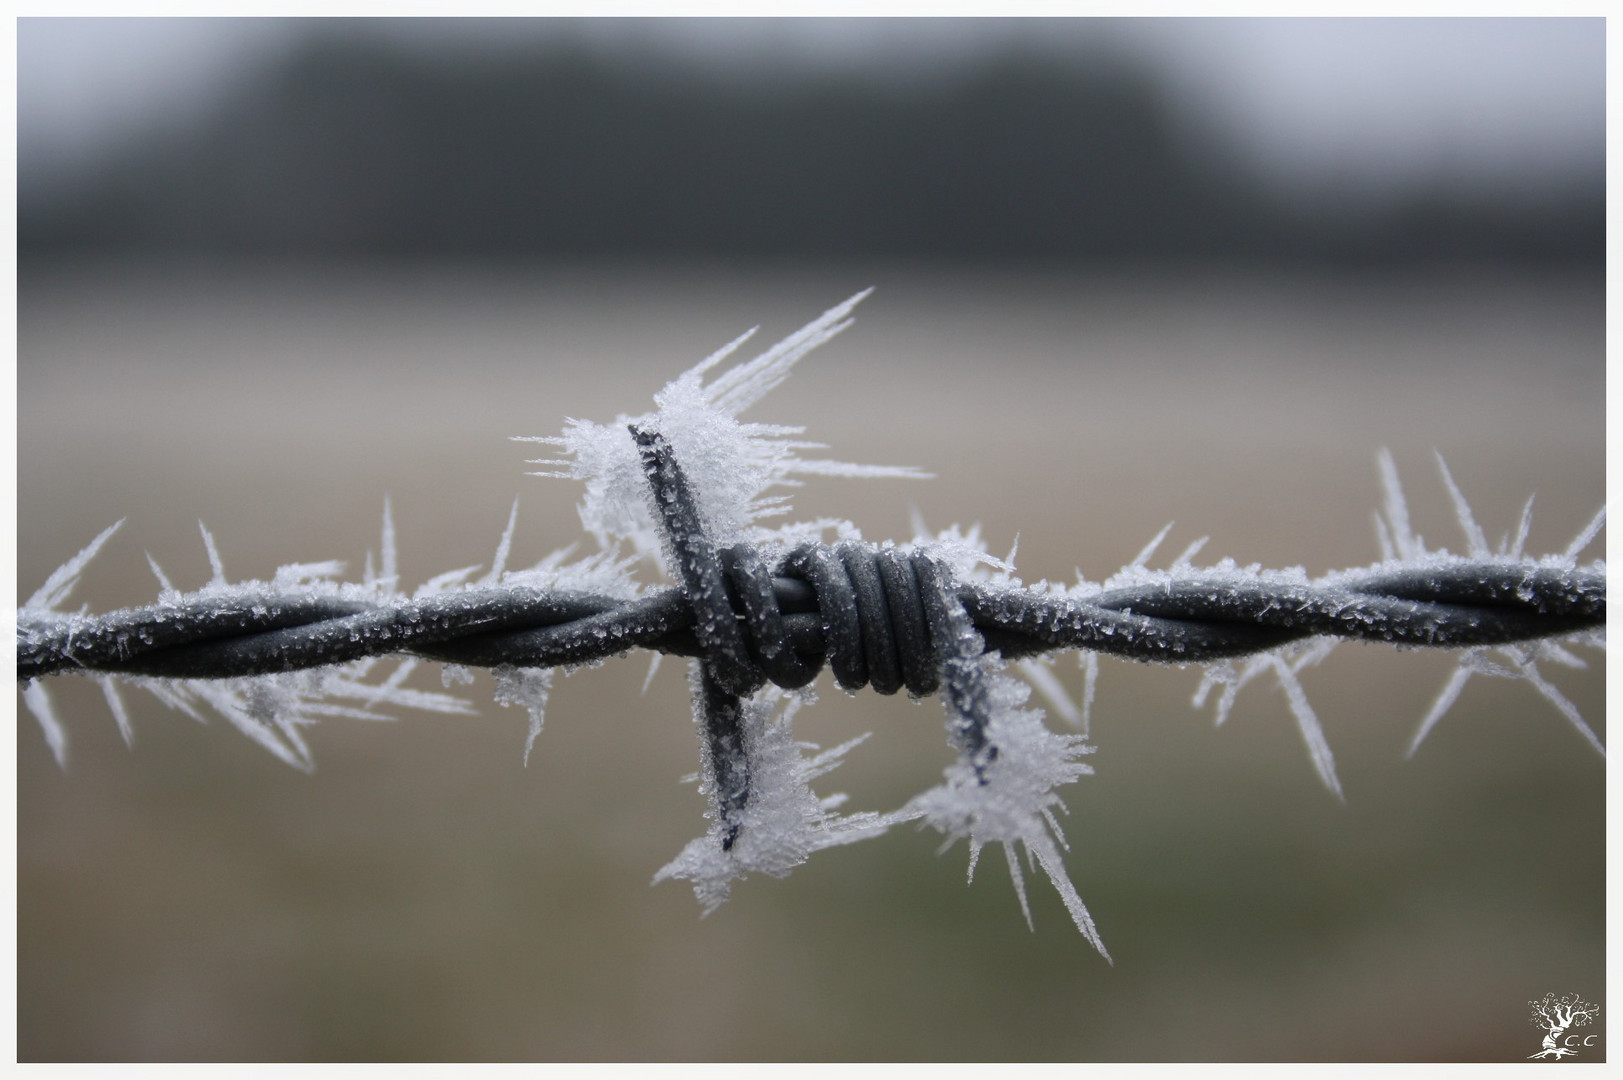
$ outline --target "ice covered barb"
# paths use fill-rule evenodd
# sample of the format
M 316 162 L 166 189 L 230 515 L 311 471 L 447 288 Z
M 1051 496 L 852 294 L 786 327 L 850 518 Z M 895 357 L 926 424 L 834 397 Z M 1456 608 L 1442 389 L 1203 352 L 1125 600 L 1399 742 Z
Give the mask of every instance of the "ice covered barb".
M 881 835 L 894 819 L 870 811 L 843 816 L 836 812 L 845 796 L 818 797 L 809 782 L 835 769 L 863 736 L 826 751 L 794 739 L 791 724 L 803 700 L 771 686 L 743 705 L 743 751 L 751 767 L 749 800 L 734 815 L 724 813 L 713 759 L 707 745 L 702 754 L 701 790 L 710 800 L 708 831 L 685 846 L 679 855 L 654 876 L 654 885 L 669 879 L 689 880 L 706 916 L 728 898 L 733 882 L 755 872 L 781 878 L 816 851 Z
M 1056 790 L 1094 771 L 1079 759 L 1095 750 L 1082 735 L 1052 733 L 1044 726 L 1042 710 L 1024 708 L 1031 688 L 1001 672 L 1002 661 L 986 655 L 983 641 L 951 589 L 946 567 L 940 567 L 934 583 L 944 625 L 952 640 L 944 665 L 945 699 L 949 737 L 959 759 L 946 769 L 944 783 L 913 798 L 896 816 L 904 820 L 919 819 L 946 835 L 949 846 L 958 839 L 967 839 L 970 850 L 968 874 L 971 881 L 984 845 L 1000 843 L 1028 927 L 1032 920 L 1017 848 L 1023 847 L 1029 864 L 1040 865 L 1064 903 L 1078 930 L 1107 961 L 1111 959 L 1091 916 L 1066 872 L 1061 851 L 1068 846 L 1055 813 L 1066 809 Z
M 718 546 L 764 538 L 759 522 L 787 513 L 787 499 L 779 489 L 796 487 L 804 475 L 917 478 L 926 475 L 913 468 L 864 465 L 803 457 L 802 452 L 822 445 L 799 440 L 804 428 L 741 422 L 736 417 L 786 380 L 797 361 L 850 326 L 852 310 L 870 291 L 860 292 L 751 360 L 716 374 L 718 367 L 756 333 L 752 329 L 673 380 L 655 395 L 656 411 L 633 417 L 622 415 L 608 425 L 571 418 L 560 436 L 518 437 L 554 448 L 559 456 L 532 460 L 537 475 L 581 480 L 587 487 L 579 508 L 582 525 L 606 550 L 627 542 L 637 553 L 652 557 L 660 550 L 660 534 L 649 508 L 646 483 L 637 448 L 628 433 L 630 427 L 657 432 L 669 442 L 692 482 L 706 535 Z

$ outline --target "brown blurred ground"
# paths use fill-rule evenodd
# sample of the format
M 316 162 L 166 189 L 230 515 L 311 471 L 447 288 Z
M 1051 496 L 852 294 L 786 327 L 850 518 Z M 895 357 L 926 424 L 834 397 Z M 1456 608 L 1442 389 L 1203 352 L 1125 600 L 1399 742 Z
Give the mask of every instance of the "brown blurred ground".
M 964 852 L 910 830 L 818 856 L 785 881 L 752 880 L 705 920 L 685 888 L 646 882 L 702 825 L 681 665 L 669 661 L 641 697 L 645 659 L 621 660 L 560 682 L 530 768 L 521 767 L 524 717 L 491 704 L 488 679 L 469 689 L 477 719 L 404 714 L 393 727 L 338 721 L 315 731 L 316 775 L 293 773 L 218 722 L 204 729 L 131 692 L 137 749 L 127 754 L 93 683 L 51 683 L 74 748 L 64 776 L 26 716 L 18 729 L 18 1028 L 21 1059 L 1521 1059 L 1539 1047 L 1526 1002 L 1553 990 L 1604 1002 L 1604 765 L 1528 686 L 1476 680 L 1412 763 L 1402 750 L 1450 667 L 1447 657 L 1347 645 L 1304 680 L 1337 754 L 1347 806 L 1320 789 L 1277 689 L 1249 687 L 1224 730 L 1187 705 L 1198 673 L 1105 662 L 1094 719 L 1097 773 L 1069 793 L 1070 868 L 1117 961 L 1108 967 L 1078 938 L 1045 882 L 1034 885 L 1036 933 L 1026 931 L 999 859 L 963 888 Z M 580 538 L 571 485 L 521 476 L 526 449 L 505 435 L 556 433 L 564 419 L 643 411 L 657 386 L 751 324 L 770 342 L 862 286 L 880 285 L 850 330 L 748 418 L 802 424 L 843 460 L 920 465 L 938 480 L 814 483 L 796 498 L 798 516 L 849 515 L 871 538 L 906 537 L 911 507 L 934 526 L 981 521 L 996 548 L 1018 541 L 1026 578 L 1108 575 L 1173 518 L 1164 558 L 1210 533 L 1204 556 L 1322 571 L 1374 560 L 1375 448 L 1392 448 L 1428 542 L 1462 547 L 1430 451 L 1441 449 L 1494 541 L 1538 491 L 1532 551 L 1561 550 L 1604 498 L 1604 305 L 1600 289 L 1559 280 L 972 277 L 905 271 L 801 274 L 238 271 L 120 268 L 30 281 L 19 296 L 18 590 L 23 596 L 112 520 L 129 521 L 88 572 L 77 598 L 99 611 L 152 598 L 144 549 L 183 587 L 208 577 L 195 520 L 209 524 L 233 578 L 375 548 L 383 494 L 392 498 L 406 583 L 490 558 L 514 493 L 521 495 L 517 565 Z M 823 788 L 851 792 L 853 808 L 891 808 L 933 781 L 947 760 L 938 705 L 843 695 L 824 680 L 824 701 L 801 715 L 800 736 L 828 745 L 865 729 L 877 732 Z M 1600 664 L 1554 676 L 1605 737 Z

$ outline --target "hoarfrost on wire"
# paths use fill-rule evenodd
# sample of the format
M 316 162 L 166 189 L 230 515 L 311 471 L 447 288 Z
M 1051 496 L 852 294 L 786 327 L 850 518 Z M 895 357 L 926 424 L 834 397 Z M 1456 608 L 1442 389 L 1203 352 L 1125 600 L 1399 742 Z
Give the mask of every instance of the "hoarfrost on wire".
M 1003 842 L 1029 922 L 1022 877 L 1012 854 L 1017 843 L 1047 871 L 1083 934 L 1104 952 L 1091 919 L 1064 871 L 1056 841 L 1064 843 L 1052 810 L 1062 805 L 1052 790 L 1090 771 L 1073 759 L 1088 750 L 1081 737 L 1047 734 L 1037 711 L 1016 709 L 1025 689 L 1005 676 L 992 677 L 996 710 L 987 730 L 1001 754 L 991 768 L 979 771 L 965 758 L 948 770 L 946 783 L 894 814 L 835 815 L 835 800 L 815 797 L 808 781 L 836 767 L 853 742 L 808 759 L 802 754 L 813 747 L 794 741 L 791 725 L 798 700 L 777 711 L 783 692 L 768 685 L 744 706 L 745 757 L 750 763 L 750 796 L 737 821 L 723 825 L 712 762 L 701 738 L 702 786 L 710 800 L 710 828 L 657 874 L 655 880 L 688 879 L 707 914 L 728 897 L 732 882 L 752 871 L 780 876 L 819 849 L 879 835 L 895 821 L 921 819 L 953 837 L 970 839 L 973 863 L 985 842 Z M 623 543 L 652 558 L 662 547 L 641 458 L 628 430 L 632 425 L 664 434 L 684 468 L 706 532 L 718 546 L 744 541 L 781 547 L 832 530 L 843 536 L 857 535 L 849 522 L 817 522 L 767 531 L 757 523 L 787 512 L 787 501 L 772 491 L 796 484 L 798 475 L 914 478 L 923 475 L 913 469 L 804 459 L 798 451 L 818 447 L 794 439 L 803 429 L 739 422 L 736 415 L 785 380 L 796 360 L 849 325 L 849 313 L 868 293 L 860 293 L 753 360 L 704 382 L 704 377 L 751 336 L 740 337 L 669 384 L 655 398 L 657 412 L 639 417 L 622 416 L 609 426 L 571 419 L 564 436 L 533 439 L 560 451 L 562 456 L 534 461 L 546 475 L 582 480 L 587 488 L 580 510 L 583 525 L 609 551 Z M 954 575 L 967 576 L 985 567 L 1007 574 L 1013 566 L 988 554 L 976 530 L 964 533 L 955 527 L 934 537 L 918 536 L 912 549 L 927 551 Z M 971 652 L 956 662 L 970 665 L 990 664 L 960 609 Z M 701 691 L 694 689 L 696 719 L 702 722 Z
M 689 880 L 706 916 L 728 898 L 733 882 L 753 872 L 781 878 L 816 851 L 881 835 L 897 818 L 866 811 L 842 817 L 836 811 L 846 800 L 843 794 L 821 797 L 812 792 L 809 782 L 833 770 L 867 734 L 820 753 L 816 745 L 794 740 L 791 720 L 805 699 L 770 685 L 743 705 L 744 752 L 751 765 L 750 799 L 735 822 L 741 827 L 734 842 L 726 846 L 712 760 L 701 742 L 701 773 L 694 777 L 711 804 L 706 816 L 712 822 L 706 834 L 689 842 L 676 857 L 653 877 L 654 885 L 669 879 Z
M 919 819 L 946 835 L 948 845 L 965 838 L 970 848 L 968 876 L 971 881 L 985 844 L 1000 843 L 1028 928 L 1032 920 L 1017 848 L 1024 847 L 1028 862 L 1042 866 L 1080 932 L 1108 961 L 1109 955 L 1092 919 L 1065 870 L 1060 848 L 1069 848 L 1054 811 L 1066 809 L 1056 790 L 1094 771 L 1078 759 L 1095 751 L 1081 735 L 1057 735 L 1045 727 L 1041 710 L 1023 708 L 1031 689 L 1000 671 L 1002 665 L 984 653 L 984 645 L 959 604 L 950 616 L 957 632 L 957 651 L 946 662 L 959 683 L 984 693 L 987 713 L 983 750 L 960 744 L 958 760 L 946 769 L 944 783 L 913 798 L 897 815 L 903 819 Z M 957 704 L 948 693 L 949 730 L 961 730 Z
M 705 378 L 755 334 L 751 329 L 674 380 L 655 395 L 656 413 L 621 417 L 607 425 L 571 418 L 561 436 L 517 437 L 555 448 L 561 456 L 530 461 L 540 467 L 533 475 L 560 477 L 584 481 L 586 492 L 579 509 L 582 525 L 606 551 L 628 543 L 636 553 L 653 558 L 660 550 L 660 533 L 648 503 L 648 485 L 629 425 L 660 431 L 670 445 L 694 490 L 705 533 L 719 547 L 742 541 L 789 543 L 819 536 L 828 526 L 848 534 L 855 531 L 847 522 L 820 522 L 782 528 L 768 534 L 757 523 L 789 512 L 787 496 L 775 490 L 799 486 L 801 475 L 920 478 L 926 475 L 913 468 L 862 465 L 801 457 L 801 450 L 824 448 L 798 439 L 804 428 L 739 422 L 736 416 L 784 381 L 797 361 L 851 325 L 850 312 L 871 290 L 858 294 L 763 353 L 705 382 Z
M 700 790 L 710 799 L 709 826 L 653 878 L 689 880 L 706 915 L 727 899 L 733 883 L 753 872 L 781 877 L 818 850 L 880 835 L 898 822 L 919 821 L 969 845 L 971 878 L 986 844 L 1001 844 L 1022 910 L 1031 922 L 1019 852 L 1050 879 L 1081 934 L 1108 958 L 1098 930 L 1064 868 L 1059 789 L 1090 773 L 1087 736 L 1099 667 L 1097 653 L 1082 652 L 1082 702 L 1076 704 L 1046 658 L 1008 663 L 989 653 L 955 598 L 949 605 L 957 640 L 948 656 L 947 729 L 957 753 L 942 782 L 892 813 L 837 813 L 845 796 L 819 797 L 809 785 L 838 766 L 861 737 L 826 751 L 795 738 L 792 720 L 811 696 L 767 686 L 742 704 L 742 738 L 750 776 L 749 800 L 729 826 L 722 823 L 713 765 L 701 738 Z M 804 540 L 860 537 L 857 527 L 841 519 L 765 525 L 789 512 L 787 494 L 805 476 L 921 478 L 915 468 L 859 465 L 801 456 L 820 445 L 801 440 L 801 428 L 739 421 L 738 416 L 786 379 L 797 361 L 848 327 L 863 291 L 746 363 L 721 367 L 756 331 L 748 331 L 668 384 L 654 397 L 655 412 L 607 424 L 569 419 L 561 436 L 519 437 L 551 448 L 556 456 L 532 461 L 540 474 L 584 482 L 580 519 L 600 550 L 577 559 L 571 545 L 522 570 L 507 570 L 517 513 L 516 501 L 486 574 L 471 566 L 434 577 L 410 595 L 419 598 L 469 587 L 520 586 L 633 599 L 645 593 L 637 569 L 661 566 L 661 533 L 631 425 L 660 432 L 684 467 L 706 535 L 719 546 L 747 541 L 770 556 Z M 282 760 L 302 770 L 314 767 L 302 730 L 322 718 L 388 719 L 376 706 L 395 706 L 451 713 L 472 711 L 460 697 L 404 687 L 418 661 L 407 659 L 379 678 L 382 661 L 366 659 L 318 670 L 227 679 L 168 679 L 97 675 L 109 708 L 126 742 L 135 738 L 118 686 L 130 685 L 199 720 L 210 709 Z M 1336 588 L 1360 573 L 1448 566 L 1462 558 L 1428 547 L 1414 531 L 1392 457 L 1383 449 L 1377 460 L 1385 497 L 1374 523 L 1382 563 L 1313 580 L 1300 568 L 1268 571 L 1224 560 L 1202 568 L 1192 564 L 1206 538 L 1188 545 L 1163 571 L 1149 568 L 1170 524 L 1118 573 L 1102 583 L 1038 583 L 1030 588 L 1084 602 L 1116 588 L 1197 582 L 1213 590 L 1259 584 Z M 206 598 L 237 603 L 319 596 L 401 603 L 393 522 L 385 499 L 379 560 L 368 551 L 360 583 L 339 582 L 342 564 L 329 562 L 283 566 L 271 582 L 229 582 L 214 538 L 199 524 L 211 569 L 211 580 L 195 593 L 180 593 L 148 555 L 159 588 L 158 613 Z M 1315 769 L 1330 792 L 1343 797 L 1330 748 L 1298 676 L 1325 658 L 1336 639 L 1300 640 L 1242 660 L 1207 663 L 1193 702 L 1199 708 L 1217 687 L 1216 722 L 1227 720 L 1239 691 L 1259 676 L 1272 675 L 1283 692 Z M 1600 752 L 1605 748 L 1577 710 L 1539 671 L 1540 662 L 1584 666 L 1562 643 L 1604 647 L 1604 633 L 1593 631 L 1533 643 L 1466 649 L 1408 749 L 1411 756 L 1476 674 L 1528 681 Z M 992 556 L 977 527 L 932 533 L 916 520 L 914 541 L 903 550 L 927 555 L 950 583 L 972 580 L 994 587 L 1023 588 L 1008 558 Z M 1559 556 L 1525 557 L 1533 502 L 1494 551 L 1441 457 L 1437 460 L 1472 560 L 1570 569 L 1604 525 L 1604 509 Z M 118 529 L 120 521 L 57 570 L 18 612 L 19 635 L 93 618 L 61 610 L 89 562 Z M 525 762 L 542 730 L 551 670 L 495 668 L 496 700 L 529 714 Z M 67 761 L 67 734 L 38 680 L 22 692 L 59 764 Z M 1009 669 L 1020 673 L 1079 734 L 1054 734 Z M 978 746 L 964 734 L 974 722 L 950 688 L 972 687 L 984 711 Z M 444 685 L 472 680 L 465 667 L 443 665 Z
M 1587 664 L 1562 646 L 1562 642 L 1600 648 L 1606 646 L 1603 629 L 1553 639 L 1463 650 L 1455 669 L 1417 729 L 1408 749 L 1410 758 L 1457 699 L 1472 675 L 1483 674 L 1527 682 L 1561 714 L 1596 752 L 1605 757 L 1605 745 L 1571 702 L 1544 678 L 1538 666 L 1540 661 L 1581 668 Z M 1518 565 L 1536 565 L 1568 570 L 1577 566 L 1577 557 L 1591 544 L 1604 526 L 1606 510 L 1603 506 L 1562 553 L 1533 560 L 1522 554 L 1532 518 L 1533 498 L 1525 504 L 1515 533 L 1506 535 L 1496 550 L 1490 549 L 1485 534 L 1440 454 L 1435 456 L 1467 543 L 1469 558 Z M 1406 501 L 1391 454 L 1383 448 L 1378 460 L 1384 493 L 1385 519 L 1378 512 L 1374 521 L 1383 556 L 1382 568 L 1444 566 L 1460 560 L 1445 549 L 1429 550 L 1421 537 L 1411 531 Z M 1492 663 L 1493 654 L 1505 659 L 1505 665 Z M 1592 566 L 1604 572 L 1605 562 L 1597 560 Z M 1331 582 L 1349 575 L 1342 573 L 1325 579 Z

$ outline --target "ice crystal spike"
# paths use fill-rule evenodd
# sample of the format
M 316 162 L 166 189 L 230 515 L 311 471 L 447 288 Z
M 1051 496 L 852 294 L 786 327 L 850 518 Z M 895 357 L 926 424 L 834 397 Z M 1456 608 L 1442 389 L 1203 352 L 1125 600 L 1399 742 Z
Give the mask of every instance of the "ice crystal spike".
M 623 544 L 652 559 L 660 550 L 659 531 L 647 505 L 646 486 L 638 453 L 627 429 L 631 427 L 658 432 L 673 448 L 696 493 L 707 536 L 718 547 L 741 541 L 760 541 L 766 534 L 759 523 L 788 513 L 787 503 L 775 494 L 807 475 L 858 477 L 920 478 L 926 475 L 913 468 L 865 465 L 806 458 L 799 452 L 819 445 L 798 440 L 802 428 L 739 421 L 737 416 L 784 382 L 798 361 L 849 325 L 848 315 L 867 294 L 865 290 L 754 358 L 718 373 L 718 367 L 749 335 L 745 335 L 674 379 L 655 395 L 656 412 L 635 416 L 622 415 L 607 425 L 572 418 L 561 435 L 529 439 L 557 447 L 559 457 L 541 460 L 547 475 L 581 480 L 587 489 L 579 510 L 583 526 L 606 549 Z
M 77 554 L 55 570 L 23 606 L 24 612 L 53 612 L 66 600 L 76 586 L 83 571 L 104 545 L 123 525 L 125 519 L 121 519 L 102 532 Z

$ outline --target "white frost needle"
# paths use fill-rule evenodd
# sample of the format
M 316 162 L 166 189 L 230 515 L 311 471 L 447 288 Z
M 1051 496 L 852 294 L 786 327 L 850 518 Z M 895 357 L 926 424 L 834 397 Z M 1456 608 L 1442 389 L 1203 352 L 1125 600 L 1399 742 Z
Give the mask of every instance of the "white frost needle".
M 1573 703 L 1543 677 L 1537 666 L 1537 659 L 1545 659 L 1568 666 L 1584 666 L 1584 661 L 1554 642 L 1540 642 L 1528 649 L 1517 646 L 1500 647 L 1491 651 L 1508 661 L 1508 665 L 1491 661 L 1487 648 L 1468 649 L 1459 659 L 1458 664 L 1421 724 L 1408 749 L 1407 756 L 1412 757 L 1437 723 L 1458 699 L 1465 685 L 1473 675 L 1485 675 L 1526 682 L 1557 709 L 1596 752 L 1604 757 L 1606 748 Z
M 545 710 L 551 689 L 553 670 L 544 668 L 520 668 L 506 666 L 495 669 L 496 699 L 501 705 L 522 707 L 527 710 L 530 722 L 524 749 L 524 763 L 527 767 L 533 747 L 543 728 Z
M 111 676 L 102 676 L 96 679 L 102 690 L 110 712 L 127 747 L 133 748 L 134 739 L 133 728 L 121 697 L 118 692 L 116 679 Z
M 226 586 L 227 582 L 220 555 L 214 539 L 212 535 L 200 519 L 197 524 L 206 547 L 212 575 L 209 585 L 214 586 Z
M 1144 568 L 1166 537 L 1175 523 L 1169 521 L 1145 546 L 1128 565 L 1128 569 L 1139 569 Z
M 415 595 L 420 598 L 446 591 L 454 586 L 460 585 L 481 568 L 478 564 L 446 572 L 430 579 L 419 587 Z
M 148 564 L 160 586 L 160 595 L 171 593 L 176 591 L 159 565 L 150 553 L 145 553 Z
M 386 494 L 383 504 L 380 544 L 380 557 L 381 561 L 379 586 L 387 591 L 392 592 L 398 587 L 398 573 L 397 540 L 390 499 Z
M 1192 560 L 1204 547 L 1209 541 L 1210 537 L 1201 537 L 1190 544 L 1177 557 L 1173 562 L 1171 567 L 1172 571 L 1186 571 L 1192 569 Z
M 507 523 L 496 550 L 490 570 L 480 582 L 481 585 L 494 585 L 498 583 L 506 569 L 516 524 L 519 502 L 516 497 L 512 505 Z
M 1387 526 L 1379 511 L 1373 511 L 1372 516 L 1377 542 L 1382 562 L 1390 562 L 1396 559 L 1397 555 Z
M 830 309 L 817 319 L 748 363 L 740 365 L 714 380 L 706 392 L 715 409 L 735 417 L 782 383 L 798 360 L 851 325 L 848 317 L 857 305 L 872 293 L 874 289 L 868 288 Z M 714 356 L 701 364 L 693 374 L 702 374 L 754 334 L 753 330 L 723 350 L 720 356 Z
M 1528 682 L 1565 717 L 1597 753 L 1604 757 L 1606 753 L 1605 747 L 1574 705 L 1555 687 L 1544 679 L 1532 659 L 1517 655 L 1518 650 L 1505 650 L 1510 652 L 1518 670 L 1524 679 Z
M 1292 667 L 1276 654 L 1269 654 L 1269 658 L 1295 718 L 1315 768 L 1323 782 L 1337 798 L 1345 802 L 1345 798 L 1335 771 L 1334 758 L 1320 724 Z
M 24 702 L 40 726 L 50 749 L 59 767 L 65 770 L 67 765 L 67 734 L 54 712 L 48 693 L 39 682 L 35 681 L 27 685 L 23 691 Z
M 1530 496 L 1524 506 L 1514 538 L 1501 552 L 1513 560 L 1522 558 L 1526 541 L 1530 530 L 1534 503 L 1534 496 Z
M 1465 685 L 1475 672 L 1463 663 L 1456 667 L 1431 708 L 1421 722 L 1407 750 L 1406 757 L 1413 757 L 1422 743 L 1441 718 L 1456 702 Z
M 1397 557 L 1401 559 L 1417 558 L 1424 553 L 1421 543 L 1411 530 L 1408 509 L 1393 458 L 1389 451 L 1383 447 L 1378 451 L 1377 462 L 1385 498 L 1386 521 Z
M 103 531 L 83 549 L 53 572 L 23 606 L 25 611 L 54 611 L 71 593 L 84 569 L 102 547 L 123 524 L 125 519 L 121 519 Z
M 1563 553 L 1563 558 L 1567 560 L 1576 560 L 1577 556 L 1591 543 L 1605 523 L 1606 508 L 1603 506 L 1591 521 L 1577 536 Z
M 1080 661 L 1084 674 L 1084 689 L 1081 710 L 1080 732 L 1084 738 L 1091 738 L 1091 711 L 1094 702 L 1099 672 L 1099 654 L 1092 651 L 1083 651 L 1079 653 Z
M 1474 558 L 1488 558 L 1491 553 L 1483 531 L 1477 523 L 1467 501 L 1455 481 L 1441 453 L 1434 452 L 1438 466 L 1455 508 L 1457 519 L 1467 539 L 1469 555 Z
M 1073 728 L 1081 728 L 1083 718 L 1082 713 L 1051 668 L 1051 660 L 1046 657 L 1018 661 L 1015 666 L 1022 676 L 1043 697 L 1058 716 Z
M 1584 669 L 1588 667 L 1587 661 L 1567 650 L 1558 641 L 1547 640 L 1533 643 L 1532 648 L 1536 659 L 1549 661 L 1569 668 Z

